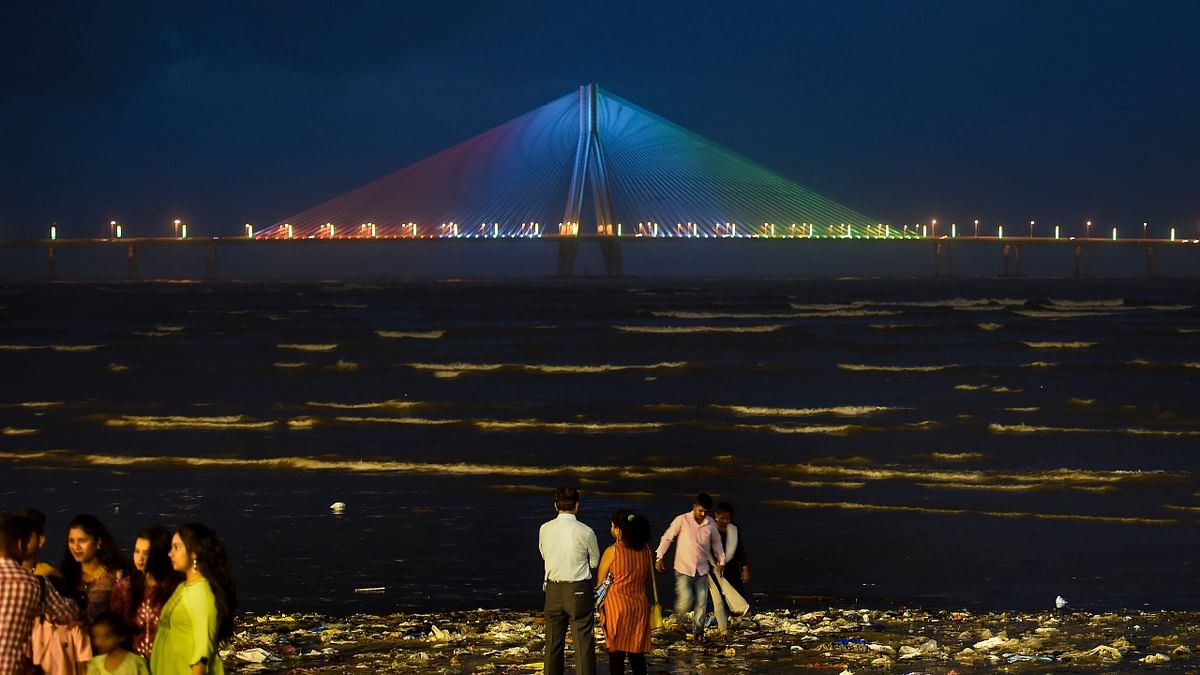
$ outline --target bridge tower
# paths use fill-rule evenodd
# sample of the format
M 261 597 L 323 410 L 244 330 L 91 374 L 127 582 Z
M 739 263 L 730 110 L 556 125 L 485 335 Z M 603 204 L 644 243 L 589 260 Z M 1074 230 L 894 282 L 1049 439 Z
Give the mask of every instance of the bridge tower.
M 620 276 L 623 272 L 621 253 L 613 218 L 611 191 L 607 173 L 607 164 L 599 131 L 598 108 L 598 88 L 595 83 L 579 87 L 579 132 L 570 184 L 560 234 L 569 238 L 559 241 L 558 276 L 570 276 L 573 271 L 579 243 L 578 239 L 585 193 L 590 183 L 595 213 L 596 234 L 600 244 L 606 272 L 610 276 Z

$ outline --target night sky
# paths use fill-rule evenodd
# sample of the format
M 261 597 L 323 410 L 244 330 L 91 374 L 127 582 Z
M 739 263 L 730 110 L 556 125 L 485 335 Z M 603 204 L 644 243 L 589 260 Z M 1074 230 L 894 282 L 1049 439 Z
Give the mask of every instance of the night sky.
M 242 222 L 267 225 L 513 118 L 590 81 L 880 221 L 986 222 L 1141 225 L 1195 232 L 1200 225 L 1200 2 L 976 2 L 972 1 L 692 2 L 455 2 L 19 3 L 5 8 L 1 42 L 0 237 L 40 237 L 54 220 L 65 236 L 102 236 L 110 218 L 126 223 L 130 234 L 169 234 L 171 219 L 185 218 L 197 234 L 239 234 Z

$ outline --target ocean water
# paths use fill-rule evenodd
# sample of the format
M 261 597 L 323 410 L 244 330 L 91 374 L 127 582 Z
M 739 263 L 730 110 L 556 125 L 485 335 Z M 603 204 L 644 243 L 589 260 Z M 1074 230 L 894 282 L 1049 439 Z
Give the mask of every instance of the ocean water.
M 1082 609 L 1195 607 L 1200 509 L 1200 305 L 1198 280 L 844 279 L 840 280 L 519 282 L 13 284 L 0 286 L 0 507 L 36 506 L 50 515 L 48 561 L 61 556 L 65 524 L 75 512 L 96 512 L 128 546 L 138 526 L 199 520 L 216 527 L 228 544 L 246 610 L 368 611 L 537 606 L 541 598 L 537 527 L 553 515 L 550 492 L 560 483 L 584 490 L 582 517 L 606 545 L 608 514 L 624 506 L 645 512 L 658 534 L 702 490 L 734 503 L 751 562 L 753 598 L 759 605 L 843 604 L 1032 609 L 1046 607 L 1060 594 Z

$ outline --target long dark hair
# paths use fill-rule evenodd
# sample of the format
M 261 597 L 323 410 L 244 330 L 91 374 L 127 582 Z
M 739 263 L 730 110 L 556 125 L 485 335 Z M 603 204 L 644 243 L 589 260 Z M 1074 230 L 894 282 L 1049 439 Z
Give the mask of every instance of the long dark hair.
M 650 529 L 648 521 L 642 516 L 626 509 L 622 509 L 613 514 L 612 523 L 620 532 L 620 543 L 627 548 L 639 550 L 646 546 L 650 538 Z
M 141 603 L 144 594 L 147 574 L 153 577 L 157 583 L 153 591 L 153 600 L 156 605 L 163 605 L 183 579 L 183 574 L 173 569 L 169 554 L 172 534 L 169 529 L 161 525 L 151 525 L 138 531 L 135 539 L 146 539 L 149 543 L 145 572 L 134 570 L 131 581 L 131 601 L 135 607 Z
M 107 570 L 114 573 L 128 573 L 131 567 L 121 550 L 116 540 L 110 532 L 93 514 L 79 514 L 69 524 L 66 531 L 68 540 L 71 529 L 80 529 L 96 540 L 98 548 L 96 555 Z M 63 578 L 63 587 L 75 596 L 82 590 L 82 571 L 81 564 L 75 560 L 71 553 L 69 543 L 64 543 L 64 554 L 59 568 Z
M 224 546 L 214 531 L 205 525 L 198 523 L 189 523 L 179 527 L 177 532 L 188 553 L 195 556 L 195 561 L 199 572 L 209 582 L 215 598 L 217 613 L 217 632 L 216 641 L 218 645 L 232 638 L 234 631 L 234 615 L 237 599 L 236 585 L 229 566 Z

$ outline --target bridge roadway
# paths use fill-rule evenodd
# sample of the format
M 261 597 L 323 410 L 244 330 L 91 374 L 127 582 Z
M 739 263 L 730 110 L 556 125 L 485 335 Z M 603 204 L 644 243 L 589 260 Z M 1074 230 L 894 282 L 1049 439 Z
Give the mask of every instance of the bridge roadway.
M 846 244 L 849 237 L 740 236 L 722 237 L 635 236 L 542 234 L 537 236 L 492 237 L 488 236 L 350 237 L 262 238 L 244 237 L 142 237 L 0 240 L 0 249 L 47 249 L 49 279 L 57 278 L 59 249 L 108 249 L 124 247 L 127 255 L 129 280 L 138 280 L 138 252 L 141 247 L 205 248 L 207 279 L 217 279 L 217 249 L 236 245 L 261 247 L 397 245 L 463 244 L 506 241 L 543 241 L 558 245 L 558 272 L 560 276 L 572 276 L 575 256 L 579 245 L 594 243 L 600 246 L 608 276 L 623 275 L 620 245 L 711 240 L 714 244 L 726 238 L 744 241 L 768 241 L 778 245 L 799 245 Z M 932 272 L 935 276 L 954 273 L 954 248 L 959 247 L 996 247 L 1001 254 L 1003 276 L 1022 276 L 1022 248 L 1031 246 L 1073 249 L 1075 277 L 1090 276 L 1090 248 L 1137 247 L 1145 249 L 1146 275 L 1157 274 L 1157 250 L 1162 247 L 1200 246 L 1200 240 L 1193 239 L 1005 236 L 1001 237 L 940 237 L 899 236 L 895 237 L 854 237 L 855 246 L 929 247 L 932 251 Z

